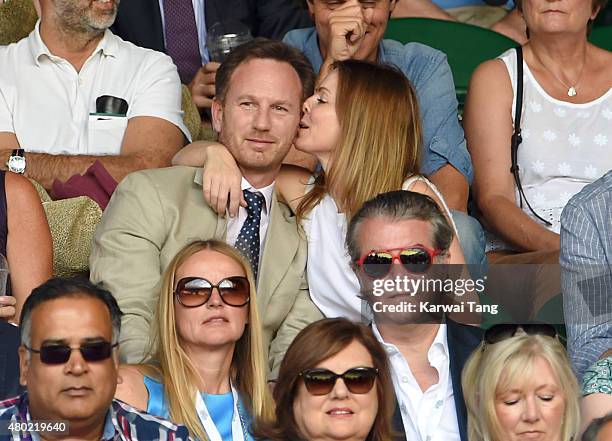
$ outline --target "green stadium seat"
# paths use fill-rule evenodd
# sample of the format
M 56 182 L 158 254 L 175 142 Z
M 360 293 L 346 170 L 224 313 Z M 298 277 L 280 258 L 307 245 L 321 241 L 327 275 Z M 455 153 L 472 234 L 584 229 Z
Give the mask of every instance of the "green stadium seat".
M 393 39 L 402 43 L 415 42 L 424 44 L 442 51 L 447 55 L 449 64 L 452 71 L 460 110 L 463 106 L 470 77 L 477 66 L 484 61 L 494 58 L 508 49 L 517 46 L 516 42 L 496 32 L 477 26 L 456 22 L 425 18 L 402 18 L 389 20 L 385 35 L 386 39 Z
M 612 52 L 612 25 L 608 26 L 599 26 L 593 28 L 589 37 L 589 41 L 597 46 Z

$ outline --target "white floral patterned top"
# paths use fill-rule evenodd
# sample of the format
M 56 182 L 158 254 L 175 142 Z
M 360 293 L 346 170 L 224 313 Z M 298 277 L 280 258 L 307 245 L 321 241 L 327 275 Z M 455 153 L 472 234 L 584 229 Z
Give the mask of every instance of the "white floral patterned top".
M 518 161 L 522 186 L 529 203 L 540 216 L 552 223 L 551 230 L 559 234 L 561 212 L 571 197 L 578 192 L 586 185 L 596 180 L 612 168 L 612 89 L 593 101 L 582 104 L 575 104 L 555 99 L 546 93 L 532 74 L 527 63 L 523 62 L 523 86 L 522 141 L 518 150 Z M 514 120 L 516 100 L 516 51 L 512 49 L 500 55 L 508 70 L 514 92 L 512 115 Z M 512 248 L 488 233 L 487 242 L 487 251 L 494 249 Z M 523 209 L 530 217 L 534 217 L 523 202 Z M 517 206 L 519 202 L 517 190 L 516 194 Z

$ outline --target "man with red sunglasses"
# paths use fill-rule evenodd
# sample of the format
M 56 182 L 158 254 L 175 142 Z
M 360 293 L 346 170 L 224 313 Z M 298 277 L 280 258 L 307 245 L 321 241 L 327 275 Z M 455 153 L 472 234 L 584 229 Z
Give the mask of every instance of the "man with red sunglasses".
M 419 307 L 423 302 L 436 303 L 435 295 L 422 290 L 414 290 L 417 281 L 432 279 L 438 271 L 436 265 L 448 262 L 450 245 L 454 233 L 448 221 L 432 199 L 423 194 L 400 190 L 382 194 L 364 204 L 350 221 L 347 233 L 347 247 L 365 299 L 373 310 L 372 330 L 388 353 L 398 406 L 394 418 L 394 429 L 408 440 L 439 441 L 467 441 L 467 414 L 461 386 L 461 371 L 468 357 L 482 340 L 482 331 L 478 328 L 457 323 L 445 317 L 425 312 Z
M 52 279 L 32 291 L 21 312 L 20 382 L 27 387 L 27 392 L 17 397 L 0 402 L 0 440 L 35 441 L 40 439 L 100 441 L 136 441 L 164 439 L 170 441 L 186 441 L 189 437 L 187 428 L 139 411 L 124 403 L 113 399 L 118 379 L 118 356 L 117 349 L 120 329 L 121 311 L 111 294 L 83 279 Z

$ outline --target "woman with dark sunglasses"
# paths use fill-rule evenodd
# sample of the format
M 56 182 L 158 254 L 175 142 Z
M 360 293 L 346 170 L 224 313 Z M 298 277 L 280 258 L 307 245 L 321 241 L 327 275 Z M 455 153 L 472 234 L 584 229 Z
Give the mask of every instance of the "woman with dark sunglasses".
M 249 441 L 253 439 L 250 432 L 252 419 L 266 421 L 272 417 L 272 405 L 266 380 L 266 363 L 257 308 L 254 278 L 249 264 L 237 250 L 224 243 L 210 240 L 190 244 L 178 253 L 170 264 L 164 276 L 156 314 L 156 364 L 124 366 L 120 369 L 121 382 L 118 387 L 116 397 L 148 412 L 185 424 L 195 439 L 216 441 Z
M 433 184 L 419 173 L 422 137 L 417 97 L 408 79 L 395 67 L 354 60 L 345 60 L 334 64 L 332 69 L 303 107 L 303 116 L 295 143 L 297 149 L 315 156 L 323 170 L 313 179 L 309 171 L 292 166 L 282 168 L 276 181 L 276 189 L 301 220 L 308 237 L 308 278 L 311 297 L 323 314 L 329 317 L 344 316 L 358 321 L 362 316 L 359 285 L 344 247 L 347 222 L 363 203 L 381 193 L 402 189 L 423 193 L 433 198 L 441 208 L 456 232 L 456 227 L 444 200 Z M 207 160 L 205 167 L 205 195 L 210 187 L 221 190 L 209 199 L 210 205 L 219 212 L 225 213 L 228 190 L 225 185 L 232 180 L 239 184 L 228 191 L 233 195 L 240 195 L 240 171 L 227 169 L 227 164 L 235 164 L 233 157 L 221 146 L 204 148 L 194 145 L 175 157 L 175 165 L 200 165 L 203 155 Z M 466 260 L 456 237 L 451 244 L 448 264 L 463 264 Z
M 290 346 L 281 365 L 274 393 L 276 405 L 276 422 L 261 422 L 255 426 L 255 433 L 258 438 L 274 441 L 331 441 L 335 440 L 368 441 L 392 441 L 391 424 L 395 402 L 386 354 L 368 327 L 342 318 L 320 320 L 309 325 L 300 332 Z
M 524 325 L 496 325 L 485 332 L 483 342 L 470 356 L 462 374 L 462 384 L 468 412 L 468 432 L 470 441 L 516 441 L 528 439 L 536 439 L 542 441 L 576 441 L 579 427 L 579 396 L 578 385 L 565 350 L 552 326 L 540 324 Z

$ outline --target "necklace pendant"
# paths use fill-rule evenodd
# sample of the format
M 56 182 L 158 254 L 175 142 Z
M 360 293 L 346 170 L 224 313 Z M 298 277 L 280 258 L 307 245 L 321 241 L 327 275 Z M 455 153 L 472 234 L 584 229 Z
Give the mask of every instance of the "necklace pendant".
M 574 86 L 570 86 L 567 92 L 567 94 L 569 97 L 573 97 L 577 95 L 577 94 L 576 90 Z

